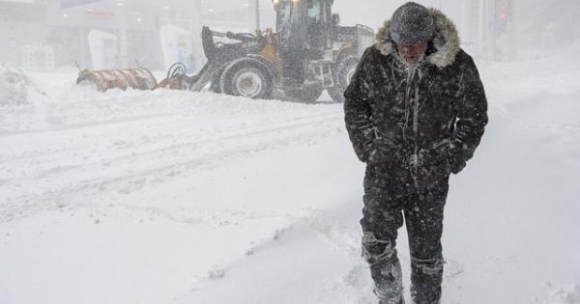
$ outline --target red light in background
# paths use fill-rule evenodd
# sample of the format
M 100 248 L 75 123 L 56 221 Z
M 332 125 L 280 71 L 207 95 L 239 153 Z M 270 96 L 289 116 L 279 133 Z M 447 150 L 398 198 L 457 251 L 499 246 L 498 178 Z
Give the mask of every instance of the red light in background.
M 507 21 L 508 17 L 507 13 L 505 12 L 501 12 L 499 16 L 499 19 L 503 21 Z

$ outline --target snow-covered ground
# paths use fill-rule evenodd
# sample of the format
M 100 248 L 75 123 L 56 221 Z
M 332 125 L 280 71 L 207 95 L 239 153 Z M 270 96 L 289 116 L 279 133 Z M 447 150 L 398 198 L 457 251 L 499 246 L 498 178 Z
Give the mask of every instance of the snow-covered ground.
M 169 91 L 112 91 L 102 94 L 90 87 L 74 85 L 75 72 L 69 69 L 48 74 L 19 72 L 0 67 L 0 176 L 0 303 L 136 303 L 255 304 L 259 303 L 332 304 L 375 303 L 368 267 L 360 257 L 360 227 L 363 166 L 355 157 L 343 126 L 342 105 L 325 101 L 312 105 L 271 100 L 259 101 L 212 94 Z M 446 260 L 443 303 L 452 304 L 580 304 L 580 62 L 568 58 L 577 55 L 579 46 L 546 60 L 506 63 L 479 62 L 490 105 L 490 123 L 478 152 L 463 173 L 453 177 L 446 213 L 444 244 Z M 407 288 L 409 261 L 404 231 L 399 241 Z

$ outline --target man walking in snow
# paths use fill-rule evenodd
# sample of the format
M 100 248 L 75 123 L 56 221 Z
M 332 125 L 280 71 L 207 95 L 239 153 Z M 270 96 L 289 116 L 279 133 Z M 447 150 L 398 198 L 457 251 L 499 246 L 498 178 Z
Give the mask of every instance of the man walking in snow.
M 444 207 L 448 191 L 449 176 L 460 172 L 473 155 L 487 124 L 487 104 L 483 86 L 472 58 L 460 48 L 459 37 L 453 22 L 438 10 L 426 8 L 416 3 L 408 2 L 397 9 L 376 35 L 376 43 L 366 50 L 346 91 L 344 104 L 346 127 L 358 158 L 367 164 L 364 182 L 364 205 L 361 223 L 363 231 L 362 247 L 363 255 L 369 264 L 375 286 L 374 290 L 381 304 L 403 304 L 403 288 L 401 280 L 401 268 L 395 247 L 398 229 L 405 223 L 408 232 L 411 261 L 411 296 L 415 304 L 440 304 L 444 260 L 441 243 Z

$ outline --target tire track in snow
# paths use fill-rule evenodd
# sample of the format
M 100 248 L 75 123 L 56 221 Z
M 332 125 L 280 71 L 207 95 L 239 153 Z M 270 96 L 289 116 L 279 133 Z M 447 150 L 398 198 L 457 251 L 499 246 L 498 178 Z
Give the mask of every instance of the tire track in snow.
M 76 130 L 93 127 L 110 125 L 123 124 L 128 122 L 137 121 L 142 121 L 152 119 L 165 118 L 175 116 L 175 114 L 169 113 L 161 113 L 157 114 L 146 114 L 114 119 L 93 122 L 75 123 L 51 129 L 40 130 L 38 129 L 11 131 L 0 130 L 0 138 L 29 134 L 29 135 L 38 134 L 43 134 L 57 132 Z
M 197 140 L 195 134 L 180 138 L 184 142 L 177 144 L 170 140 L 161 145 L 157 144 L 140 151 L 141 146 L 127 148 L 126 152 L 108 159 L 100 159 L 96 162 L 82 163 L 74 165 L 59 163 L 55 166 L 41 171 L 32 176 L 22 177 L 3 183 L 4 198 L 0 197 L 5 203 L 0 206 L 0 222 L 32 215 L 40 211 L 71 207 L 88 203 L 101 193 L 109 191 L 116 191 L 122 194 L 126 194 L 146 186 L 164 183 L 174 179 L 201 170 L 207 170 L 218 166 L 224 161 L 242 158 L 261 151 L 277 149 L 294 144 L 308 144 L 341 131 L 337 126 L 342 113 L 338 112 L 290 119 L 275 126 L 264 128 L 260 126 L 236 129 L 234 132 L 226 131 L 219 137 Z M 67 155 L 57 154 L 52 157 L 57 160 L 66 159 Z
M 320 115 L 312 115 L 305 117 L 294 118 L 280 123 L 273 127 L 265 128 L 261 125 L 246 127 L 234 125 L 198 139 L 208 130 L 202 129 L 184 136 L 176 137 L 172 130 L 168 130 L 164 133 L 156 135 L 153 137 L 142 134 L 129 134 L 131 138 L 114 138 L 105 145 L 99 145 L 100 150 L 86 151 L 93 147 L 87 147 L 88 144 L 72 147 L 60 144 L 55 147 L 29 151 L 18 151 L 16 155 L 0 155 L 2 162 L 1 171 L 5 173 L 17 168 L 21 170 L 20 175 L 11 176 L 11 179 L 24 178 L 43 178 L 66 171 L 73 170 L 83 166 L 103 164 L 109 166 L 116 162 L 161 152 L 170 153 L 185 148 L 190 148 L 232 139 L 237 137 L 250 136 L 261 134 L 268 134 L 301 126 L 306 126 L 318 122 L 323 123 L 327 120 L 335 119 L 336 113 L 325 113 Z M 96 154 L 102 154 L 107 157 L 91 162 L 85 161 Z M 110 151 L 111 146 L 116 151 Z M 54 160 L 59 161 L 55 166 Z

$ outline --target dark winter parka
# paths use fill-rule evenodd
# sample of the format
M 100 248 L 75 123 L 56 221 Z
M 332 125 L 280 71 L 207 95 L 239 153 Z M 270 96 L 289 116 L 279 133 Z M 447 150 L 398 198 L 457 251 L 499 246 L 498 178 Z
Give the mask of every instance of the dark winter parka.
M 442 13 L 435 9 L 430 9 L 436 23 L 436 32 L 433 39 L 429 44 L 425 58 L 418 67 L 412 68 L 406 65 L 398 53 L 389 33 L 390 21 L 386 21 L 376 36 L 376 44 L 366 50 L 346 91 L 344 104 L 346 127 L 358 158 L 367 164 L 367 177 L 379 180 L 385 189 L 400 193 L 416 192 L 425 190 L 447 181 L 450 173 L 458 173 L 473 155 L 487 124 L 487 104 L 483 86 L 472 58 L 460 48 L 459 37 L 454 24 Z

